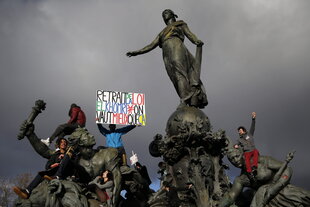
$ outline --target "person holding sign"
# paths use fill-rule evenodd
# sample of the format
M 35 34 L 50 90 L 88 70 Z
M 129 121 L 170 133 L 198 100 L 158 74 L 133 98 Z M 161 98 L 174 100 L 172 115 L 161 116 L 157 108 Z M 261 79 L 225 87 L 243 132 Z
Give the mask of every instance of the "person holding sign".
M 142 164 L 138 161 L 138 157 L 137 154 L 132 151 L 132 156 L 130 158 L 131 165 L 134 165 L 134 167 L 139 173 L 142 177 L 148 184 L 149 186 L 152 182 L 149 176 L 148 171 L 145 165 L 140 165 Z
M 148 184 L 149 186 L 152 182 L 149 176 L 148 171 L 146 166 L 141 164 L 140 162 L 136 162 L 134 168 L 135 166 L 135 168 L 139 173 L 146 181 Z
M 135 125 L 131 125 L 124 127 L 116 129 L 116 125 L 114 124 L 109 124 L 109 130 L 102 126 L 102 124 L 97 124 L 99 130 L 102 135 L 106 137 L 106 146 L 112 148 L 116 148 L 118 151 L 119 155 L 122 159 L 122 163 L 123 165 L 127 165 L 127 161 L 126 154 L 123 144 L 122 139 L 122 135 L 126 134 L 127 133 L 136 127 Z

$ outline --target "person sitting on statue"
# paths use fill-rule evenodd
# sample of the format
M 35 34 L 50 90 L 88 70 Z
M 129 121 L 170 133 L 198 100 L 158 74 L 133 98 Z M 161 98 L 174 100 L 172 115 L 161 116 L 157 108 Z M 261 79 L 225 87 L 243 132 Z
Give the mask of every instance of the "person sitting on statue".
M 51 144 L 56 137 L 63 137 L 72 133 L 76 128 L 81 127 L 85 127 L 86 123 L 86 117 L 84 112 L 83 112 L 79 106 L 74 103 L 72 103 L 70 107 L 69 112 L 68 114 L 70 118 L 68 122 L 64 124 L 59 125 L 51 136 L 52 137 L 50 137 L 44 140 L 43 138 L 41 141 L 48 146 Z
M 255 190 L 254 196 L 251 202 L 251 206 L 259 207 L 272 206 L 283 206 L 287 207 L 306 206 L 310 206 L 310 192 L 298 187 L 289 184 L 292 176 L 292 169 L 287 164 L 293 159 L 294 153 L 288 153 L 285 161 L 283 162 L 277 160 L 269 156 L 259 156 L 258 163 L 257 174 L 255 182 L 248 177 L 244 170 L 245 166 L 245 160 L 241 148 L 229 148 L 227 154 L 229 160 L 235 167 L 243 169 L 238 177 L 236 177 L 231 188 L 221 199 L 218 206 L 221 207 L 230 207 L 233 203 L 237 201 L 238 197 L 243 191 L 244 188 L 248 187 Z
M 249 175 L 251 179 L 255 179 L 255 175 L 257 168 L 258 162 L 259 152 L 256 148 L 254 142 L 254 137 L 253 139 L 255 129 L 256 113 L 252 111 L 252 121 L 251 125 L 250 130 L 251 131 L 247 132 L 246 128 L 242 126 L 239 126 L 238 129 L 239 137 L 238 142 L 235 146 L 235 148 L 241 147 L 244 153 L 243 153 L 245 161 L 246 169 L 246 171 Z
M 54 176 L 63 158 L 67 148 L 68 143 L 66 139 L 64 138 L 58 138 L 56 142 L 56 147 L 58 148 L 55 152 L 50 158 L 46 164 L 46 171 L 42 171 L 38 173 L 31 183 L 30 183 L 26 189 L 23 189 L 16 186 L 12 190 L 20 197 L 24 199 L 28 199 L 33 189 L 37 187 L 44 179 L 43 177 L 47 175 L 48 176 Z
M 78 151 L 78 145 L 76 142 L 75 138 L 69 137 L 68 140 L 69 140 L 67 149 L 65 153 L 64 154 L 62 161 L 59 165 L 57 169 L 57 170 L 53 176 L 45 175 L 44 178 L 48 180 L 59 179 L 59 180 L 63 180 L 67 178 L 68 176 L 74 174 L 70 171 L 73 171 L 78 170 L 79 167 L 76 162 Z M 77 176 L 80 178 L 81 176 L 82 175 Z M 84 178 L 89 179 L 88 177 L 86 178 L 86 177 Z
M 164 181 L 163 184 L 163 190 L 166 191 L 166 196 L 168 200 L 169 205 L 172 207 L 181 207 L 181 201 L 178 195 L 178 191 L 183 191 L 191 189 L 191 187 L 194 185 L 190 184 L 185 187 L 177 188 L 171 185 L 172 184 L 167 181 Z
M 127 133 L 136 127 L 135 125 L 131 125 L 121 128 L 116 129 L 116 125 L 114 124 L 109 124 L 109 130 L 102 126 L 102 124 L 97 124 L 99 130 L 102 135 L 106 137 L 106 147 L 112 148 L 116 148 L 117 149 L 122 160 L 122 164 L 125 165 L 127 165 L 127 161 L 126 154 L 123 144 L 122 139 L 122 135 L 126 134 Z
M 102 169 L 109 169 L 113 174 L 113 181 L 114 183 L 112 203 L 116 204 L 120 201 L 121 181 L 121 173 L 119 167 L 119 160 L 117 150 L 113 148 L 98 150 L 92 149 L 96 144 L 95 137 L 84 128 L 77 128 L 68 138 L 68 148 L 65 156 L 60 164 L 59 169 L 68 154 L 72 152 L 78 155 L 73 161 L 74 167 L 68 166 L 65 171 L 74 170 L 74 174 L 78 180 L 78 182 L 75 180 L 61 181 L 45 182 L 41 184 L 35 189 L 30 197 L 32 206 L 41 206 L 48 201 L 49 206 L 66 205 L 68 200 L 74 199 L 74 203 L 78 206 L 87 206 L 87 202 L 81 191 L 83 190 L 81 185 L 89 183 L 95 176 L 99 175 Z M 20 131 L 24 133 L 33 148 L 41 157 L 49 159 L 53 155 L 54 151 L 41 142 L 34 130 L 34 124 L 25 120 L 20 127 Z M 17 201 L 22 206 L 30 204 L 28 200 L 20 199 Z M 52 189 L 57 191 L 50 192 L 51 188 Z M 48 194 L 52 196 L 44 196 Z M 59 190 L 62 193 L 58 194 Z
M 88 184 L 87 188 L 92 189 L 95 191 L 100 201 L 100 202 L 104 203 L 107 202 L 108 206 L 111 206 L 111 202 L 113 194 L 113 190 L 114 184 L 113 179 L 113 175 L 111 171 L 106 170 L 99 176 L 98 176 Z

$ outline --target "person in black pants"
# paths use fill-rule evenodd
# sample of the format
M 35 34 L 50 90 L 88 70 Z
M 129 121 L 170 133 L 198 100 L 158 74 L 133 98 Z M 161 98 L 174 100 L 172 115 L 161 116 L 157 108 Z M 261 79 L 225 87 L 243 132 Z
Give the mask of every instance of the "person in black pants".
M 55 152 L 50 158 L 46 164 L 45 169 L 46 167 L 46 171 L 43 171 L 39 172 L 29 185 L 28 185 L 26 189 L 21 188 L 17 187 L 18 186 L 13 187 L 13 191 L 20 197 L 24 199 L 28 199 L 31 194 L 32 190 L 38 186 L 44 179 L 43 177 L 46 175 L 51 176 L 55 175 L 58 169 L 66 151 L 68 142 L 65 138 L 59 138 L 56 142 L 56 147 L 58 147 L 58 148 Z
M 145 179 L 149 186 L 152 182 L 149 176 L 148 171 L 145 165 L 140 165 L 142 164 L 138 162 L 135 164 L 135 168 L 139 173 L 142 177 L 144 179 Z

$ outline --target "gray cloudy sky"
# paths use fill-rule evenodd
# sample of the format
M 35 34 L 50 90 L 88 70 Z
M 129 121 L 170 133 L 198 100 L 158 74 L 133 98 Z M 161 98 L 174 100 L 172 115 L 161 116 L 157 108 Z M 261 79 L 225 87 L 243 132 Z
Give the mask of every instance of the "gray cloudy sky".
M 1 115 L 0 176 L 11 176 L 25 172 L 35 173 L 43 168 L 45 160 L 36 154 L 26 139 L 18 141 L 16 137 L 21 122 L 26 119 L 36 99 L 44 99 L 47 103 L 47 108 L 36 120 L 36 131 L 39 137 L 45 138 L 49 137 L 57 125 L 68 121 L 67 112 L 70 105 L 73 101 L 83 108 L 88 118 L 87 127 L 95 136 L 98 145 L 104 145 L 104 139 L 97 130 L 95 123 L 95 90 L 100 89 L 145 93 L 148 125 L 136 129 L 124 137 L 126 152 L 136 151 L 142 163 L 146 164 L 155 182 L 158 159 L 152 158 L 148 152 L 148 145 L 156 133 L 164 133 L 166 121 L 178 104 L 178 97 L 166 73 L 159 48 L 145 55 L 131 58 L 124 56 L 127 51 L 141 48 L 152 41 L 165 26 L 160 13 L 167 8 L 173 9 L 179 18 L 187 22 L 191 30 L 206 44 L 204 48 L 201 78 L 206 87 L 209 100 L 209 105 L 204 111 L 209 117 L 215 130 L 221 128 L 226 130 L 229 137 L 237 139 L 236 127 L 240 125 L 250 125 L 250 112 L 257 111 L 256 144 L 261 153 L 283 160 L 287 152 L 294 149 L 298 152 L 291 164 L 295 168 L 292 183 L 310 190 L 309 175 L 310 138 L 308 134 L 310 112 L 309 108 L 310 70 L 310 2 L 306 0 L 198 0 L 194 1 L 182 0 L 158 0 L 154 1 L 138 0 L 43 0 L 0 0 L 0 69 Z M 187 39 L 186 44 L 192 52 L 196 49 Z M 232 168 L 231 175 L 238 175 L 238 170 Z

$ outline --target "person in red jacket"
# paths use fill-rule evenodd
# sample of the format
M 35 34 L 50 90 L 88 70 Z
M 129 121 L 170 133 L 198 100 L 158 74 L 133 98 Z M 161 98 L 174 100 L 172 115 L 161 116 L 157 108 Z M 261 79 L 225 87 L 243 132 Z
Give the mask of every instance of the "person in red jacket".
M 72 103 L 69 112 L 70 119 L 67 123 L 59 125 L 54 132 L 51 137 L 50 137 L 46 139 L 41 139 L 42 142 L 48 146 L 51 144 L 56 137 L 63 137 L 72 133 L 76 128 L 81 127 L 85 127 L 86 121 L 86 117 L 84 113 L 79 106 L 78 106 L 74 103 Z

